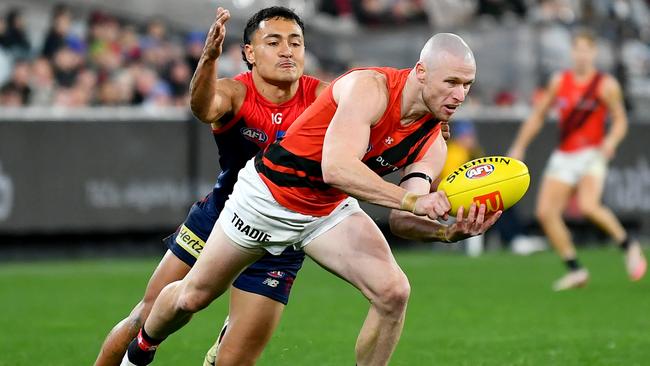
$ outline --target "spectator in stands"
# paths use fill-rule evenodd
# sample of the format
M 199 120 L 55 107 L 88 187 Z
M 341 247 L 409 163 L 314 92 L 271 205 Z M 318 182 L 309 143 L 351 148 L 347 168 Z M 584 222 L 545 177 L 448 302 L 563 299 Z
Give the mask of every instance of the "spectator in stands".
M 224 46 L 224 51 L 222 55 L 219 59 L 219 73 L 225 77 L 233 77 L 240 73 L 248 71 L 246 64 L 242 60 L 242 50 L 241 46 L 237 43 L 234 42 Z
M 171 101 L 170 97 L 171 93 L 169 86 L 166 82 L 160 79 L 155 71 L 149 67 L 143 66 L 135 75 L 135 95 L 136 103 L 146 105 L 170 105 Z
M 205 33 L 198 31 L 193 31 L 188 34 L 186 38 L 185 51 L 185 60 L 188 65 L 193 72 L 196 68 L 199 60 L 202 53 L 205 40 Z
M 23 106 L 22 97 L 20 90 L 16 89 L 12 84 L 7 83 L 0 88 L 0 106 L 7 107 L 18 107 Z
M 477 11 L 479 15 L 486 15 L 494 17 L 496 19 L 500 19 L 503 15 L 508 13 L 518 15 L 516 16 L 522 17 L 526 15 L 527 7 L 523 0 L 478 0 L 478 9 Z
M 28 60 L 21 60 L 14 61 L 14 65 L 10 79 L 2 88 L 7 96 L 12 96 L 7 100 L 11 100 L 11 105 L 16 105 L 14 93 L 18 95 L 19 105 L 27 105 L 29 102 L 31 94 L 31 88 L 29 84 L 31 69 L 31 65 Z
M 107 80 L 99 86 L 98 95 L 98 104 L 105 106 L 117 106 L 123 104 L 123 100 L 120 94 L 120 88 L 118 84 L 113 80 Z
M 71 35 L 69 35 L 71 24 L 71 15 L 69 7 L 64 4 L 57 4 L 54 8 L 51 21 L 51 24 L 43 44 L 42 55 L 49 58 L 53 57 L 55 53 L 66 45 L 67 39 Z
M 178 106 L 187 106 L 189 102 L 189 85 L 192 73 L 187 64 L 184 61 L 178 60 L 172 63 L 168 74 L 167 81 L 169 84 L 171 91 L 172 104 Z
M 52 67 L 48 59 L 44 57 L 40 57 L 33 61 L 31 71 L 30 84 L 32 91 L 29 103 L 31 105 L 44 106 L 51 105 L 53 99 L 56 86 Z
M 128 24 L 123 26 L 120 32 L 119 39 L 119 43 L 121 46 L 121 54 L 123 59 L 125 63 L 129 63 L 140 59 L 142 55 L 142 51 L 140 46 L 139 37 L 135 27 Z
M 395 24 L 399 24 L 407 22 L 426 22 L 427 18 L 421 1 L 413 0 L 393 0 L 389 1 L 375 0 L 357 0 L 352 2 L 354 13 L 359 23 L 372 26 Z
M 6 17 L 4 31 L 0 36 L 0 46 L 11 53 L 17 58 L 27 58 L 30 54 L 31 50 L 31 46 L 25 30 L 25 23 L 21 11 L 17 8 L 13 8 L 8 11 Z
M 99 83 L 97 72 L 90 68 L 82 68 L 78 73 L 76 77 L 74 85 L 74 89 L 82 93 L 88 97 L 88 104 L 94 104 L 96 95 Z
M 69 47 L 65 46 L 59 50 L 54 54 L 53 65 L 54 75 L 58 86 L 63 87 L 70 87 L 73 85 L 82 66 L 84 61 L 81 55 L 75 52 Z
M 318 6 L 318 10 L 323 13 L 333 16 L 340 17 L 345 17 L 352 16 L 354 12 L 353 5 L 351 0 L 333 0 L 335 1 L 327 0 L 322 0 Z

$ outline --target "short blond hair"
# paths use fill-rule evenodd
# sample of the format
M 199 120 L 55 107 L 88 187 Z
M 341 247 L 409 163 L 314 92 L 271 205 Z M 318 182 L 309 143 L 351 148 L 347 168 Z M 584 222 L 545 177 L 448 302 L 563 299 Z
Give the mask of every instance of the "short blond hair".
M 573 34 L 572 40 L 574 45 L 578 40 L 582 39 L 588 42 L 593 46 L 597 46 L 597 38 L 595 34 L 592 30 L 586 28 L 583 28 L 576 30 Z

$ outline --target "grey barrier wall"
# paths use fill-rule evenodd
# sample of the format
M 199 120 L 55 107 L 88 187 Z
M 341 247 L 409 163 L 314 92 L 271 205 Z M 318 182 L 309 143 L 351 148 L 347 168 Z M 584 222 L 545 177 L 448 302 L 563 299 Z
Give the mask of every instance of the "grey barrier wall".
M 66 233 L 71 232 L 146 230 L 173 227 L 181 222 L 189 206 L 196 199 L 199 189 L 207 193 L 218 169 L 216 148 L 207 127 L 187 118 L 174 121 L 76 121 L 0 122 L 0 234 Z
M 162 121 L 142 119 L 127 121 L 84 121 L 78 120 L 0 121 L 0 234 L 18 234 L 140 230 L 155 228 L 173 228 L 183 220 L 191 203 L 210 189 L 218 172 L 217 151 L 208 127 L 185 116 Z M 626 221 L 639 226 L 645 235 L 650 235 L 650 151 L 648 144 L 650 124 L 631 124 L 629 134 L 611 165 L 605 188 L 605 202 Z M 526 160 L 532 176 L 530 189 L 518 207 L 523 218 L 531 220 L 540 176 L 547 158 L 556 142 L 555 124 L 549 123 L 530 147 Z M 480 141 L 487 155 L 505 154 L 519 125 L 514 122 L 483 121 L 477 124 Z M 369 215 L 381 223 L 386 221 L 388 210 L 366 205 Z

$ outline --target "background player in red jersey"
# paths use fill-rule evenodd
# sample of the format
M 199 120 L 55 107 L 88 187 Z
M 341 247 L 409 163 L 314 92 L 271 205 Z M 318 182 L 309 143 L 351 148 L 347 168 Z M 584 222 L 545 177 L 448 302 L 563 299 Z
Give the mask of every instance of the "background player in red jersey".
M 447 121 L 464 100 L 474 79 L 476 67 L 472 52 L 460 37 L 448 33 L 432 36 L 423 49 L 414 69 L 373 68 L 353 71 L 336 80 L 294 123 L 281 143 L 274 144 L 244 168 L 202 254 L 187 277 L 163 289 L 137 339 L 131 343 L 123 365 L 145 365 L 151 362 L 158 344 L 189 321 L 192 314 L 204 308 L 227 289 L 240 270 L 267 252 L 277 254 L 289 246 L 301 247 L 320 264 L 356 286 L 370 302 L 370 310 L 357 340 L 356 359 L 358 365 L 387 365 L 401 333 L 410 289 L 407 278 L 397 264 L 384 237 L 372 219 L 360 209 L 356 200 L 348 195 L 400 211 L 391 214 L 391 228 L 397 234 L 415 239 L 453 241 L 482 233 L 496 221 L 500 212 L 486 219 L 484 206 L 471 208 L 466 220 L 461 209 L 457 212 L 457 222 L 449 227 L 433 220 L 447 216 L 450 206 L 444 192 L 433 192 L 432 178 L 437 177 L 445 161 L 446 147 L 439 130 L 438 120 Z M 405 175 L 400 187 L 386 181 L 378 176 L 402 168 Z M 299 203 L 295 208 L 275 200 L 283 191 L 284 202 Z
M 553 288 L 558 291 L 583 286 L 588 282 L 589 272 L 580 265 L 568 228 L 561 217 L 571 195 L 575 190 L 580 210 L 586 217 L 612 237 L 625 253 L 626 269 L 631 280 L 638 282 L 646 272 L 646 261 L 638 241 L 630 238 L 621 224 L 611 211 L 601 203 L 607 161 L 613 157 L 627 130 L 627 119 L 619 83 L 611 76 L 596 70 L 595 59 L 597 53 L 596 40 L 590 33 L 584 31 L 576 34 L 573 40 L 573 69 L 554 75 L 547 88 L 546 94 L 523 125 L 508 154 L 516 159 L 523 159 L 526 148 L 541 128 L 546 114 L 555 101 L 559 109 L 560 145 L 553 153 L 548 163 L 538 197 L 536 215 L 544 231 L 554 247 L 566 264 L 568 273 L 553 284 Z M 605 122 L 608 111 L 612 122 L 609 132 L 605 135 Z
M 204 50 L 190 87 L 192 111 L 201 121 L 211 124 L 220 155 L 221 172 L 213 191 L 191 208 L 187 218 L 176 233 L 165 240 L 169 249 L 149 281 L 144 297 L 127 318 L 117 324 L 108 336 L 96 361 L 96 365 L 119 365 L 130 341 L 134 338 L 149 313 L 154 301 L 164 286 L 185 276 L 201 252 L 227 197 L 231 192 L 239 171 L 252 156 L 284 133 L 295 119 L 328 84 L 303 75 L 304 59 L 303 23 L 292 10 L 280 7 L 269 7 L 261 10 L 251 17 L 244 32 L 243 53 L 251 72 L 241 74 L 234 78 L 218 78 L 217 60 L 221 54 L 229 11 L 219 8 L 205 44 Z M 288 249 L 280 256 L 267 255 L 244 271 L 231 286 L 230 311 L 226 326 L 222 331 L 219 347 L 213 347 L 206 357 L 205 365 L 252 365 L 256 361 L 277 325 L 288 299 L 292 284 L 304 259 L 304 251 Z M 273 274 L 274 286 L 266 285 L 269 273 Z

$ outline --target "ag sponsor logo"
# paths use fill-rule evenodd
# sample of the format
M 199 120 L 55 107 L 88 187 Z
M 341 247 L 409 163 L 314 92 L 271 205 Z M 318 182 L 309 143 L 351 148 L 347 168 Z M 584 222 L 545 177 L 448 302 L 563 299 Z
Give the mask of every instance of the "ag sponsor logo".
M 491 174 L 495 169 L 494 165 L 490 164 L 483 164 L 471 168 L 469 169 L 465 172 L 465 176 L 470 179 L 477 179 L 485 177 Z
M 0 221 L 6 220 L 10 215 L 12 209 L 14 197 L 13 183 L 10 177 L 3 172 L 2 165 L 0 161 Z
M 504 209 L 503 199 L 501 195 L 500 191 L 496 191 L 483 195 L 475 197 L 473 199 L 477 206 L 484 203 L 487 212 L 495 212 Z
M 240 130 L 241 134 L 247 139 L 253 142 L 258 143 L 263 143 L 267 141 L 268 137 L 265 132 L 259 129 L 253 128 L 249 128 L 245 127 Z
M 205 243 L 204 241 L 191 231 L 188 227 L 183 224 L 178 232 L 174 241 L 197 259 L 204 247 Z
M 261 230 L 254 228 L 247 224 L 235 213 L 233 213 L 233 217 L 231 222 L 236 229 L 244 234 L 253 240 L 260 242 L 267 242 L 271 240 L 271 235 Z

